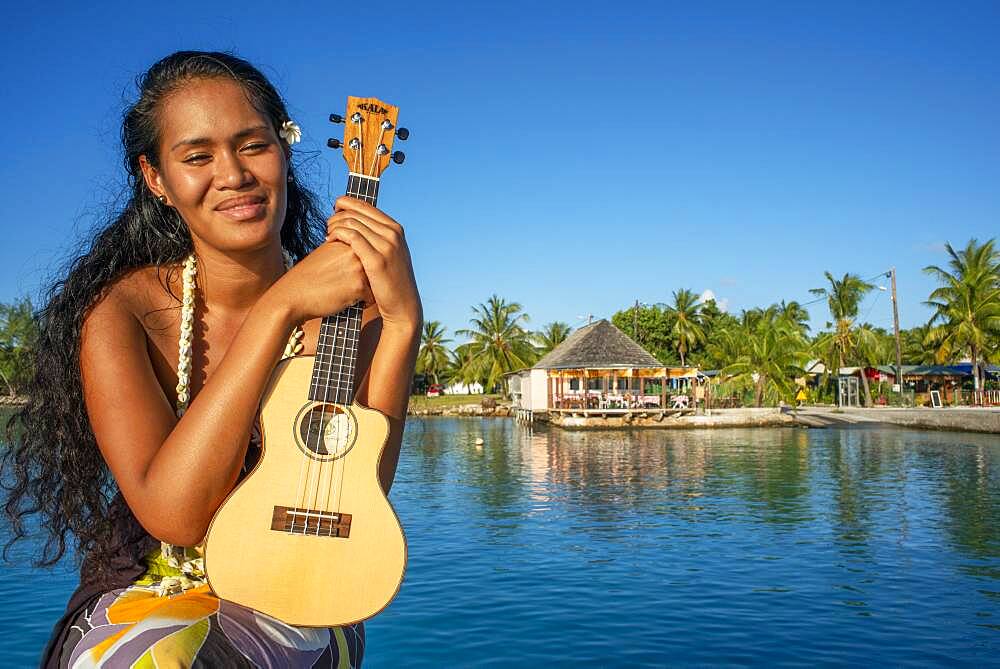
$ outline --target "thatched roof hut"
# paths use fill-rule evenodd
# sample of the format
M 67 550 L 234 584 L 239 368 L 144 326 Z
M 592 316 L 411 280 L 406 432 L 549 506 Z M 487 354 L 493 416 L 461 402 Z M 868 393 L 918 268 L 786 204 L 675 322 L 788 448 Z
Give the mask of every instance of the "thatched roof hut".
M 603 319 L 578 329 L 530 368 L 519 372 L 512 380 L 511 387 L 520 408 L 536 411 L 563 411 L 662 409 L 666 406 L 671 379 L 685 383 L 697 374 L 694 368 L 671 368 L 664 365 L 610 322 Z
M 551 370 L 576 369 L 588 369 L 663 368 L 663 364 L 607 320 L 603 319 L 578 329 L 536 363 L 532 368 Z

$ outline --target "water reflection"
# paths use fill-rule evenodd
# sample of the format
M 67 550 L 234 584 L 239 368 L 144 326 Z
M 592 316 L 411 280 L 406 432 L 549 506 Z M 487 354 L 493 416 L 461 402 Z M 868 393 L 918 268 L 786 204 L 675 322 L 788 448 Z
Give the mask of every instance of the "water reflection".
M 1000 517 L 1000 496 L 997 471 L 998 446 L 991 436 L 862 429 L 811 432 L 803 429 L 670 431 L 645 430 L 587 431 L 527 428 L 505 420 L 462 421 L 446 430 L 436 429 L 431 421 L 413 421 L 407 435 L 409 457 L 415 457 L 423 483 L 442 481 L 449 476 L 449 457 L 460 460 L 451 475 L 454 483 L 469 487 L 487 519 L 503 520 L 512 528 L 523 518 L 554 510 L 583 519 L 578 529 L 608 534 L 617 523 L 632 516 L 679 517 L 690 523 L 719 522 L 736 519 L 779 527 L 815 526 L 829 530 L 829 539 L 847 556 L 862 557 L 889 532 L 899 541 L 909 541 L 909 527 L 915 518 L 938 522 L 956 548 L 972 557 L 993 559 L 1000 553 L 996 520 Z M 996 576 L 992 567 L 974 571 Z
M 467 617 L 469 608 L 516 593 L 523 601 L 517 614 L 537 623 L 525 634 L 539 634 L 538 617 L 553 621 L 555 636 L 573 625 L 615 649 L 623 637 L 643 661 L 662 662 L 662 654 L 642 655 L 660 646 L 648 629 L 684 629 L 692 644 L 676 648 L 675 661 L 697 663 L 719 659 L 705 648 L 728 647 L 737 657 L 749 647 L 775 663 L 862 661 L 857 649 L 880 647 L 895 664 L 933 656 L 942 661 L 980 657 L 967 650 L 972 628 L 994 631 L 1000 611 L 1000 522 L 999 443 L 994 436 L 882 429 L 808 430 L 803 429 L 566 431 L 554 428 L 527 428 L 506 420 L 427 420 L 424 431 L 407 432 L 409 468 L 442 483 L 439 490 L 421 490 L 420 497 L 446 498 L 454 514 L 455 558 L 470 566 L 467 574 L 457 569 L 452 578 L 478 578 L 479 588 L 470 601 L 455 601 L 456 611 Z M 619 615 L 613 629 L 594 627 L 590 620 L 604 620 L 610 596 Z M 471 567 L 481 559 L 491 561 L 487 579 Z M 495 631 L 496 620 L 486 618 L 479 632 Z M 913 638 L 938 639 L 926 648 Z M 764 635 L 745 636 L 755 624 Z M 435 585 L 444 593 L 450 584 L 443 580 Z
M 410 421 L 392 499 L 406 529 L 410 560 L 405 584 L 393 605 L 370 623 L 367 657 L 371 666 L 561 665 L 574 666 L 749 664 L 868 664 L 876 651 L 886 664 L 995 664 L 1000 616 L 1000 445 L 994 436 L 884 429 L 808 430 L 801 429 L 568 431 L 524 428 L 509 420 L 427 418 Z M 51 585 L 47 573 L 25 569 L 9 572 L 0 592 L 10 604 L 6 623 L 38 619 L 38 632 L 29 644 L 15 633 L 8 637 L 35 653 L 72 584 Z M 40 620 L 37 594 L 47 588 L 51 619 Z

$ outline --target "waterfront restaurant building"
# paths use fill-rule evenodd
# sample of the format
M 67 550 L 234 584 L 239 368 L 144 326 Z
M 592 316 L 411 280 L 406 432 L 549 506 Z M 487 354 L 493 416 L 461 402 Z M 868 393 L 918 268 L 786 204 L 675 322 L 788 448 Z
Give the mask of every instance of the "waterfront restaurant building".
M 530 368 L 512 374 L 509 378 L 509 387 L 517 408 L 533 411 L 578 411 L 625 412 L 639 410 L 663 410 L 667 405 L 669 388 L 688 388 L 698 372 L 693 368 L 671 368 L 664 365 L 607 320 L 603 319 L 578 329 Z

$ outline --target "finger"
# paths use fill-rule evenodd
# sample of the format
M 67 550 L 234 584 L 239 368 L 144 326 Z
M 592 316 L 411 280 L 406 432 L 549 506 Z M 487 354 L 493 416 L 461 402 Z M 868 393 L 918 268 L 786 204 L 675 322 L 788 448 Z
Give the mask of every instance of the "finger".
M 337 226 L 333 232 L 333 238 L 346 243 L 350 245 L 355 254 L 361 262 L 366 274 L 371 277 L 381 273 L 385 268 L 387 262 L 385 257 L 366 237 L 361 231 L 345 226 Z
M 354 212 L 375 220 L 391 227 L 400 227 L 396 221 L 380 210 L 376 207 L 360 199 L 348 196 L 342 196 L 335 201 L 334 206 L 335 216 L 337 212 L 345 210 Z
M 331 231 L 340 228 L 345 228 L 354 230 L 358 232 L 382 255 L 387 256 L 393 253 L 398 246 L 398 242 L 395 238 L 387 237 L 373 229 L 374 223 L 356 218 L 346 218 L 341 220 L 334 225 Z
M 394 222 L 387 223 L 358 212 L 350 211 L 345 210 L 337 213 L 330 217 L 327 222 L 327 228 L 328 232 L 335 225 L 348 220 L 356 220 L 362 222 L 375 232 L 395 246 L 397 246 L 404 240 L 402 228 L 399 224 Z

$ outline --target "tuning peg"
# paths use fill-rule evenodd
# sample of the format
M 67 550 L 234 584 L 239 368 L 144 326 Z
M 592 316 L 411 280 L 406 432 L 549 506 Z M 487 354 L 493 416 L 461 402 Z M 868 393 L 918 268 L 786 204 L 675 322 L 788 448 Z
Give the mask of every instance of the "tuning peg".
M 408 139 L 409 135 L 409 131 L 406 127 L 401 127 L 396 130 L 396 135 L 400 140 L 404 140 Z
M 344 117 L 338 114 L 329 114 L 329 122 L 339 124 L 344 122 Z
M 330 148 L 337 149 L 342 146 L 342 142 L 335 138 L 331 138 L 327 140 L 327 146 Z
M 394 163 L 398 164 L 402 164 L 405 160 L 405 154 L 400 151 L 394 151 L 391 156 Z

